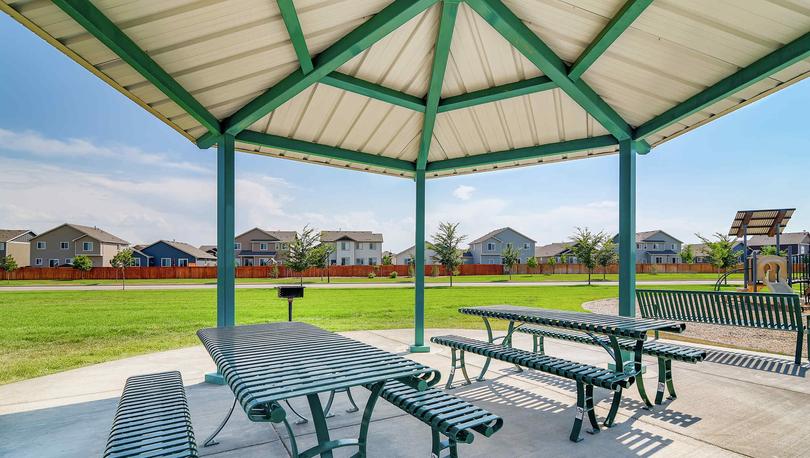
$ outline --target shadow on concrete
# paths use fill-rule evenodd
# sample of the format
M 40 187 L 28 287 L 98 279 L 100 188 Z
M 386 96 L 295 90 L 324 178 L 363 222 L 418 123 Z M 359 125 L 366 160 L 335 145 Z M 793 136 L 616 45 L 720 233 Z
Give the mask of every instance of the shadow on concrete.
M 711 349 L 707 351 L 707 357 L 704 361 L 720 364 L 778 374 L 805 378 L 810 364 L 796 365 L 792 360 L 770 356 L 745 354 L 726 350 L 716 349 Z

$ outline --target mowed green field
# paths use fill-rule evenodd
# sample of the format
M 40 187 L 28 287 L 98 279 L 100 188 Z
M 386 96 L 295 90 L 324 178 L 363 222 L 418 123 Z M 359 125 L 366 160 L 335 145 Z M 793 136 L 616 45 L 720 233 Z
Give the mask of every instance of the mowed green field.
M 215 289 L 191 289 L 184 290 L 0 292 L 0 384 L 129 356 L 199 344 L 194 331 L 215 325 Z M 311 289 L 295 303 L 294 318 L 335 331 L 374 329 L 410 328 L 413 324 L 413 289 Z M 482 326 L 479 319 L 459 314 L 457 308 L 463 306 L 509 304 L 580 311 L 582 302 L 617 296 L 617 288 L 612 286 L 550 286 L 546 287 L 481 287 L 431 288 L 426 291 L 426 327 L 478 328 Z M 251 289 L 236 291 L 236 318 L 238 324 L 286 320 L 286 302 L 277 298 L 274 289 Z

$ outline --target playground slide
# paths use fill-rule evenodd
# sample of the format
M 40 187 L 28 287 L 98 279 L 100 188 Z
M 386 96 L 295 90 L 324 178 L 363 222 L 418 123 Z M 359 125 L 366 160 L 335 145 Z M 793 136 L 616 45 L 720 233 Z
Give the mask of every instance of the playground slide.
M 769 282 L 766 276 L 764 282 L 765 286 L 769 289 L 770 292 L 777 293 L 793 294 L 795 292 L 791 286 L 786 283 L 782 281 Z

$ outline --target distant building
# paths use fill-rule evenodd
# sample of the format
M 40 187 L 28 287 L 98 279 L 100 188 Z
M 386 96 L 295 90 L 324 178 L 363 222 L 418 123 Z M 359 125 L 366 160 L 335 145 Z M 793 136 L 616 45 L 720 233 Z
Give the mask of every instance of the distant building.
M 167 267 L 210 266 L 216 265 L 216 257 L 192 245 L 182 242 L 166 240 L 160 240 L 140 250 L 141 254 L 145 256 L 149 266 Z M 142 265 L 143 261 L 138 261 Z M 141 259 L 141 255 L 137 258 Z
M 783 233 L 780 236 L 780 249 L 793 254 L 810 254 L 810 234 L 806 230 L 801 232 Z M 748 240 L 748 246 L 750 250 L 760 250 L 766 246 L 776 246 L 776 241 L 775 237 L 770 237 L 763 235 L 753 235 Z
M 83 255 L 90 258 L 94 267 L 110 267 L 110 261 L 117 253 L 128 246 L 129 242 L 96 227 L 65 223 L 31 238 L 30 243 L 30 251 L 31 267 L 55 267 L 72 264 L 74 256 Z
M 295 240 L 297 233 L 294 231 L 274 231 L 264 230 L 257 227 L 238 235 L 235 239 L 235 252 L 237 265 L 250 266 L 262 266 L 276 264 L 283 264 L 290 243 Z
M 502 264 L 502 253 L 507 247 L 511 246 L 517 249 L 520 253 L 520 259 L 519 263 L 524 264 L 527 260 L 535 255 L 535 246 L 536 242 L 532 239 L 508 227 L 504 227 L 490 232 L 472 241 L 469 249 L 473 264 Z
M 412 263 L 415 256 L 414 250 L 415 246 L 414 245 L 401 252 L 394 255 L 394 264 L 399 265 L 408 265 Z M 426 242 L 425 253 L 425 259 L 424 264 L 426 265 L 435 264 L 434 257 L 436 253 L 432 249 L 428 248 L 428 244 Z
M 709 252 L 707 245 L 703 243 L 698 244 L 692 244 L 688 245 L 692 252 L 693 258 L 693 262 L 697 264 L 706 264 L 711 263 Z M 742 259 L 743 252 L 744 248 L 742 241 L 734 241 L 733 250 L 740 252 L 739 253 L 740 259 Z
M 680 254 L 683 242 L 661 230 L 653 230 L 651 231 L 640 232 L 636 234 L 636 263 L 644 264 L 681 263 Z M 618 251 L 619 236 L 617 234 L 613 239 L 617 246 Z
M 153 265 L 151 256 L 146 254 L 141 250 L 147 245 L 135 245 L 132 249 L 132 267 L 147 267 Z
M 369 231 L 321 231 L 320 238 L 321 243 L 330 244 L 335 248 L 334 252 L 330 255 L 329 261 L 330 265 L 376 265 L 380 264 L 382 257 L 382 248 L 383 238 L 382 234 L 376 233 Z
M 548 264 L 550 259 L 554 259 L 554 264 L 561 264 L 563 263 L 574 264 L 578 262 L 578 260 L 570 248 L 571 243 L 567 242 L 558 242 L 540 246 L 535 248 L 535 257 L 539 265 L 540 264 Z
M 30 265 L 30 240 L 37 235 L 33 231 L 25 229 L 0 229 L 0 258 L 7 256 L 12 256 L 18 267 L 25 267 Z

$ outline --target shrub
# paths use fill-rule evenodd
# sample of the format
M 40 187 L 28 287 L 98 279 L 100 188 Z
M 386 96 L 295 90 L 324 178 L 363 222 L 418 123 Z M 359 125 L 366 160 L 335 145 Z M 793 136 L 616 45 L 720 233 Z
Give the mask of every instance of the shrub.
M 436 277 L 440 276 L 439 275 L 439 266 L 437 265 L 433 265 L 432 268 L 431 272 L 431 276 Z
M 269 272 L 270 277 L 273 278 L 279 278 L 279 268 L 277 264 L 273 264 Z
M 370 271 L 368 274 L 368 278 L 371 279 L 377 278 L 375 277 L 377 276 L 376 273 L 374 271 Z
M 397 271 L 393 271 L 389 274 L 389 278 L 394 279 L 395 279 L 399 276 L 398 275 Z

